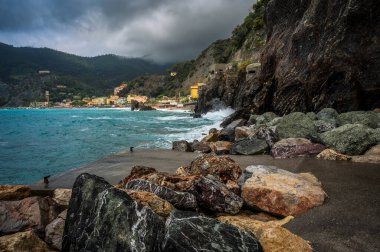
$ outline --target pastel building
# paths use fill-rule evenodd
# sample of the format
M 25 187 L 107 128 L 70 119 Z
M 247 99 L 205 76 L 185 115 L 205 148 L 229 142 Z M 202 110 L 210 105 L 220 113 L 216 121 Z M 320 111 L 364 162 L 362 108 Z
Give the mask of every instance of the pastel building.
M 196 83 L 195 85 L 191 86 L 191 99 L 195 100 L 199 98 L 199 92 L 202 87 L 206 85 L 206 83 Z

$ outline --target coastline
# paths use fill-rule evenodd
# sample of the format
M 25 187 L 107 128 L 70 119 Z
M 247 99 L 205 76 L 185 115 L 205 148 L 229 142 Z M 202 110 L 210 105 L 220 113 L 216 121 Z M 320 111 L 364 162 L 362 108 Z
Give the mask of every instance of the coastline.
M 31 186 L 35 189 L 44 189 L 67 188 L 71 188 L 77 176 L 84 172 L 94 174 L 103 178 L 111 184 L 117 184 L 120 180 L 129 175 L 132 167 L 136 165 L 142 165 L 156 168 L 159 172 L 165 172 L 174 173 L 180 166 L 188 164 L 198 156 L 202 155 L 201 153 L 187 152 L 179 152 L 167 149 L 138 149 L 133 152 L 123 151 L 84 165 L 53 176 L 49 180 L 49 187 L 45 188 L 41 180 L 35 184 Z M 242 169 L 249 165 L 256 164 L 275 165 L 291 170 L 299 166 L 304 159 L 303 157 L 290 159 L 274 159 L 269 155 L 242 156 L 238 155 L 228 155 L 240 165 Z

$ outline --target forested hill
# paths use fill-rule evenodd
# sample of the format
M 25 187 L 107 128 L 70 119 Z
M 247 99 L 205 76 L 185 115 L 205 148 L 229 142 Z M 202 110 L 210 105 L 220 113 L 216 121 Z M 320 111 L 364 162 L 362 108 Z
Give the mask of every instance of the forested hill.
M 69 86 L 80 86 L 82 90 L 92 93 L 102 93 L 110 90 L 122 81 L 127 81 L 141 75 L 165 73 L 164 72 L 168 65 L 159 65 L 140 58 L 127 58 L 114 55 L 106 55 L 94 57 L 82 57 L 46 48 L 14 47 L 6 44 L 0 43 L 0 80 L 11 86 L 18 85 L 19 82 L 31 77 L 40 70 L 48 70 L 56 76 L 64 78 Z

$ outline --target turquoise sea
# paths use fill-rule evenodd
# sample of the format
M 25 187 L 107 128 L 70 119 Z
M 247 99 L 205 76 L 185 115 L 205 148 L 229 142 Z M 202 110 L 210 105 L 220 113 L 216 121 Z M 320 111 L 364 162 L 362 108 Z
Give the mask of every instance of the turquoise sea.
M 188 112 L 180 111 L 131 111 L 126 109 L 6 109 L 0 111 L 0 184 L 32 184 L 40 180 L 45 176 L 58 174 L 115 153 L 128 150 L 131 145 L 138 149 L 171 148 L 171 141 L 183 139 L 190 140 L 202 138 L 202 133 L 207 133 L 210 128 L 219 126 L 219 124 L 232 110 L 226 110 L 208 113 L 202 118 L 193 119 Z

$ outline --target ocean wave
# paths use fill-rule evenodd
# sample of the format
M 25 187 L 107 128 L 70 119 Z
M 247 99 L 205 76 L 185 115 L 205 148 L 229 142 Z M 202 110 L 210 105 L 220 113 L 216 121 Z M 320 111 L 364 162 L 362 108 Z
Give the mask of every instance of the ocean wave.
M 85 119 L 92 120 L 107 120 L 114 119 L 108 116 L 103 116 L 101 117 L 88 117 Z
M 159 118 L 157 119 L 160 121 L 173 121 L 187 119 L 191 119 L 191 117 L 189 116 L 181 116 L 173 115 L 171 116 L 167 116 Z
M 229 107 L 228 108 L 216 111 L 212 111 L 207 113 L 204 115 L 202 115 L 203 118 L 208 119 L 214 121 L 220 121 L 220 122 L 224 119 L 236 111 Z

